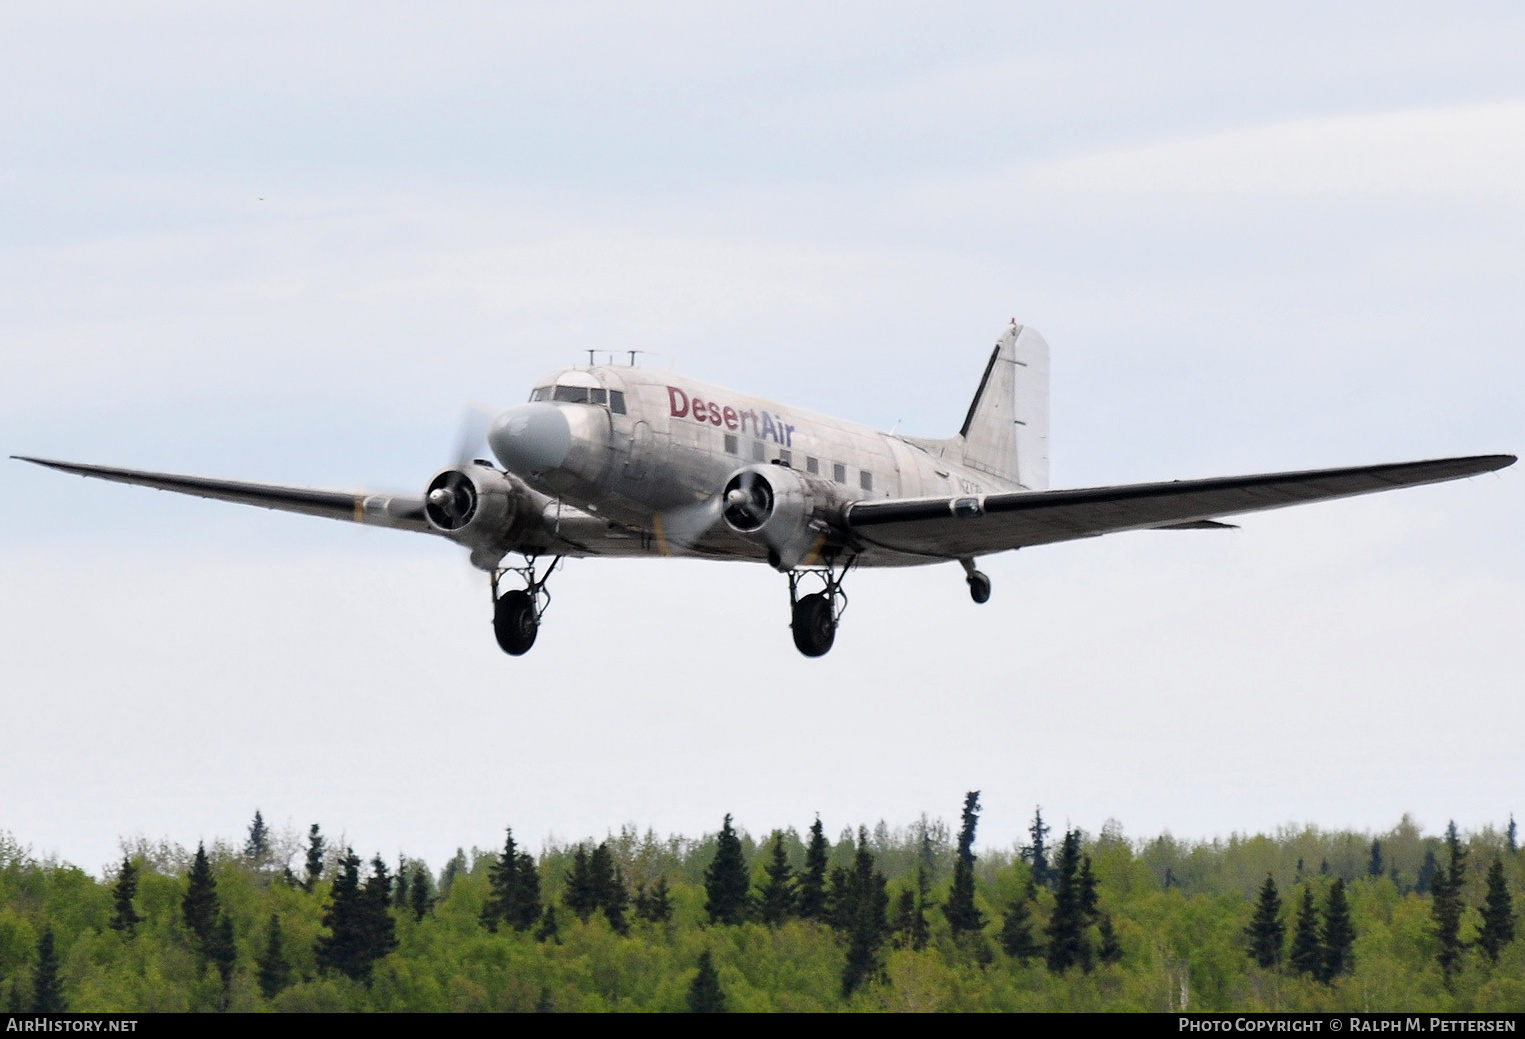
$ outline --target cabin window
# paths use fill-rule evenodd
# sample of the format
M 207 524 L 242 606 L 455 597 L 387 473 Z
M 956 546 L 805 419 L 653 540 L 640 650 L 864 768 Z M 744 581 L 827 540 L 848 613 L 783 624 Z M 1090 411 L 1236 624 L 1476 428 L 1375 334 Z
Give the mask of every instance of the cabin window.
M 622 415 L 626 414 L 626 409 L 624 395 L 622 391 L 614 390 L 609 390 L 609 408 L 612 413 Z
M 535 388 L 529 398 L 531 402 L 546 401 L 550 399 L 552 390 L 549 386 Z
M 846 466 L 840 463 L 833 463 L 833 481 L 846 485 L 847 479 L 847 470 Z
M 807 456 L 806 463 L 806 469 L 808 473 L 815 475 L 819 475 L 820 471 L 820 464 L 818 458 Z
M 792 467 L 792 453 L 788 450 L 779 450 L 778 463 L 787 467 Z
M 764 444 L 760 441 L 754 441 L 752 444 L 752 457 L 754 461 L 759 462 L 765 461 L 766 457 Z
M 607 404 L 607 391 L 602 388 L 592 388 L 589 392 L 589 403 L 603 406 Z
M 567 386 L 557 386 L 554 391 L 553 400 L 557 402 L 578 403 L 588 403 L 589 387 Z
M 727 433 L 724 437 L 724 449 L 727 454 L 736 455 L 739 453 L 739 444 L 738 437 Z
M 872 492 L 873 488 L 873 474 L 868 471 L 860 471 L 860 486 L 863 491 Z

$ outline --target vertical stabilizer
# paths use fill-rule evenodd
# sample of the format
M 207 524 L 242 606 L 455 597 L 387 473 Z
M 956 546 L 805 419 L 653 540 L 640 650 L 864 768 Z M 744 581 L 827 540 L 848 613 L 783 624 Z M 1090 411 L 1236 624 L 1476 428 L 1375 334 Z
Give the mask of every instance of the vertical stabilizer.
M 1048 345 L 1035 330 L 1013 323 L 1003 334 L 992 353 L 961 430 L 964 464 L 1033 491 L 1048 488 Z

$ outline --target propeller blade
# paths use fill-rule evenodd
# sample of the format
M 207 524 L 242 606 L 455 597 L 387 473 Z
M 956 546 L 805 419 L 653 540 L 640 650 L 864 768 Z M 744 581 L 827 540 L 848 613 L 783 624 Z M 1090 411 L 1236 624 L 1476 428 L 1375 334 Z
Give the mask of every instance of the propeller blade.
M 669 510 L 653 516 L 653 526 L 659 549 L 664 555 L 683 554 L 717 523 L 722 515 L 723 503 L 721 495 L 716 495 L 702 502 Z
M 464 410 L 458 429 L 453 458 L 456 465 L 466 465 L 485 454 L 486 438 L 493 416 L 492 410 L 487 406 L 473 401 Z

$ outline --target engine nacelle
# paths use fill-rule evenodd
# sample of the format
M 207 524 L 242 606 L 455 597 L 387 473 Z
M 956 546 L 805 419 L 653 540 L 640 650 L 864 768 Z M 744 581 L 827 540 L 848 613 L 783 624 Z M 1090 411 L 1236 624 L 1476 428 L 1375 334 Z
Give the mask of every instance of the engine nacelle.
M 781 465 L 753 465 L 737 471 L 727 481 L 721 495 L 723 520 L 733 532 L 768 546 L 770 563 L 779 570 L 789 570 L 807 562 L 813 562 L 830 542 L 847 501 L 836 485 Z
M 440 471 L 429 483 L 424 496 L 424 513 L 429 525 L 440 534 L 471 548 L 473 564 L 486 568 L 495 564 L 512 545 L 511 535 L 522 495 L 508 476 L 486 465 L 470 464 L 450 467 Z

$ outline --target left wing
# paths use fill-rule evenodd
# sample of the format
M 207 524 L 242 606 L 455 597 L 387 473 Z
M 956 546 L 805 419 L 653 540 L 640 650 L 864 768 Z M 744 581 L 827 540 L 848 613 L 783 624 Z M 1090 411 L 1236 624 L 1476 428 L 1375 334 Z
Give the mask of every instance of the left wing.
M 424 513 L 424 501 L 421 495 L 390 495 L 238 481 L 83 464 L 23 456 L 10 456 L 15 459 L 82 476 L 138 485 L 195 496 L 257 506 L 269 509 L 423 532 L 432 532 Z
M 1506 467 L 1517 461 L 1514 455 L 1491 455 L 1310 471 L 1082 489 L 1003 493 L 961 497 L 864 501 L 848 506 L 845 519 L 852 535 L 860 541 L 903 553 L 941 558 L 969 558 L 1017 548 L 1078 539 L 1127 530 L 1221 526 L 1214 518 L 1464 478 Z

